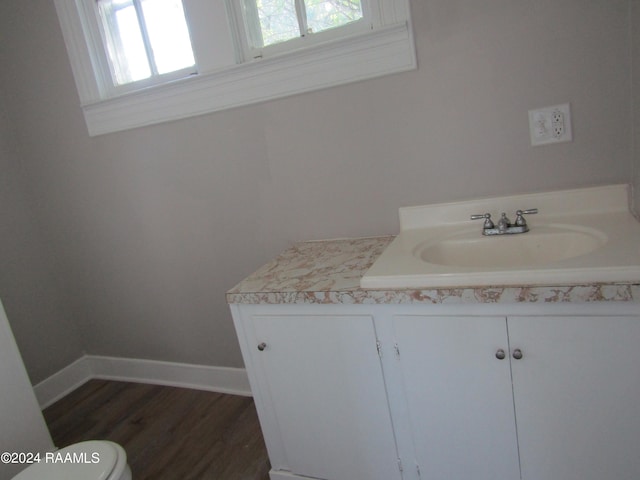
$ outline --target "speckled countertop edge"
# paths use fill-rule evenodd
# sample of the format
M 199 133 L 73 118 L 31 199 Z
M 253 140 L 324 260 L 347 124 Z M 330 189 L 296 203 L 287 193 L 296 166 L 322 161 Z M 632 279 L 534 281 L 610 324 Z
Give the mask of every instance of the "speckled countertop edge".
M 232 304 L 396 304 L 414 303 L 429 304 L 571 302 L 630 301 L 640 302 L 640 283 L 549 286 L 508 286 L 383 290 L 367 290 L 360 288 L 360 279 L 394 238 L 393 236 L 314 241 L 297 243 L 239 283 L 226 293 L 227 303 Z

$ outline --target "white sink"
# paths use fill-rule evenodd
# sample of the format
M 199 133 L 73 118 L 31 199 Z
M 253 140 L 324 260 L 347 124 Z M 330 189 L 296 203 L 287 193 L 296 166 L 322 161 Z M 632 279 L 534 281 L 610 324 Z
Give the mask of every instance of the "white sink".
M 479 235 L 478 229 L 466 230 L 447 238 L 434 241 L 427 241 L 418 245 L 414 251 L 414 256 L 427 263 L 462 267 L 509 268 L 551 264 L 558 261 L 587 254 L 605 245 L 608 237 L 603 233 L 597 230 L 568 225 L 550 225 L 537 227 L 533 232 L 511 235 L 487 236 Z
M 628 188 L 626 184 L 573 190 L 481 199 L 472 201 L 400 208 L 400 233 L 361 279 L 361 287 L 375 289 L 437 288 L 487 286 L 578 285 L 597 283 L 640 283 L 640 224 L 628 211 Z M 530 232 L 518 234 L 482 236 L 482 221 L 469 221 L 470 215 L 489 213 L 495 218 L 503 211 L 513 218 L 517 209 L 537 208 L 539 214 L 527 216 Z

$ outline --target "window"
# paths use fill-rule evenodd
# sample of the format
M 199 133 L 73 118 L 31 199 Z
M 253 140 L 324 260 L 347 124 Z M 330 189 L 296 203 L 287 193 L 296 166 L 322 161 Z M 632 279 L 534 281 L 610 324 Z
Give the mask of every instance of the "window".
M 95 135 L 197 115 L 417 68 L 407 0 L 54 0 L 89 133 Z
M 301 46 L 304 39 L 311 39 L 321 33 L 331 31 L 330 34 L 343 35 L 367 28 L 367 20 L 371 21 L 368 0 L 237 0 L 241 4 L 245 33 L 243 40 L 244 46 L 252 57 L 260 57 L 264 49 L 283 43 L 288 42 L 287 48 L 294 47 L 293 41 L 298 42 Z M 334 30 L 341 29 L 340 33 Z
M 178 72 L 177 77 L 195 72 L 195 63 L 188 29 L 181 0 L 96 0 L 98 15 L 113 82 L 116 87 L 146 80 L 158 82 L 168 74 Z

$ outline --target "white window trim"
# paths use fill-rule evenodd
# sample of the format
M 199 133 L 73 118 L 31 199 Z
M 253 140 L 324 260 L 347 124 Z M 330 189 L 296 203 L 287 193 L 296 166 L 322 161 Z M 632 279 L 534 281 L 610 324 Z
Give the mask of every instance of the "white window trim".
M 240 47 L 245 59 L 263 58 L 289 51 L 295 48 L 305 48 L 330 39 L 348 36 L 382 26 L 378 1 L 363 2 L 363 16 L 360 20 L 338 27 L 291 39 L 283 42 L 261 47 L 254 47 L 250 45 L 247 23 L 242 12 L 242 0 L 229 0 L 229 10 L 235 18 L 240 20 L 236 22 L 238 32 Z
M 78 9 L 77 0 L 55 0 L 56 6 L 89 133 L 93 136 L 190 117 L 376 77 L 417 68 L 414 41 L 406 3 L 406 20 L 363 33 L 277 56 L 251 61 L 212 72 L 205 73 L 111 98 L 104 98 L 104 86 L 98 83 Z M 404 3 L 408 0 L 396 0 Z

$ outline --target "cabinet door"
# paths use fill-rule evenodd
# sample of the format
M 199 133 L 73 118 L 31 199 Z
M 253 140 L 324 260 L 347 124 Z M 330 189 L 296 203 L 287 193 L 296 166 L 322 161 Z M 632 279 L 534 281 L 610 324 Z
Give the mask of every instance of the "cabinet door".
M 476 480 L 519 480 L 519 467 L 505 318 L 477 317 L 397 316 L 392 320 L 398 347 L 398 358 L 400 362 L 417 463 L 423 479 L 436 480 L 471 479 Z M 505 351 L 505 358 L 499 359 L 495 356 L 499 349 Z
M 252 349 L 253 363 L 263 377 L 276 418 L 288 468 L 295 474 L 331 480 L 391 480 L 400 478 L 396 449 L 372 317 L 368 316 L 298 316 L 255 316 L 251 318 L 256 345 L 264 343 L 262 352 L 256 348 Z
M 510 317 L 508 321 L 511 347 L 522 349 L 523 357 L 519 360 L 512 359 L 514 393 L 523 480 L 637 480 L 640 476 L 640 317 Z

